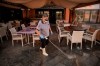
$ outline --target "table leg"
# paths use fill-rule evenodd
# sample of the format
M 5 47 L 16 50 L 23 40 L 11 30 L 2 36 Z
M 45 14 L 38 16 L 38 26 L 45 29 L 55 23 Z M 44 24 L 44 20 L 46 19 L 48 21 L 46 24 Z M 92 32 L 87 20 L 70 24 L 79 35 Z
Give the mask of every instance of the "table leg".
M 26 44 L 29 44 L 29 34 L 27 34 L 28 39 L 27 37 L 28 40 L 28 43 Z

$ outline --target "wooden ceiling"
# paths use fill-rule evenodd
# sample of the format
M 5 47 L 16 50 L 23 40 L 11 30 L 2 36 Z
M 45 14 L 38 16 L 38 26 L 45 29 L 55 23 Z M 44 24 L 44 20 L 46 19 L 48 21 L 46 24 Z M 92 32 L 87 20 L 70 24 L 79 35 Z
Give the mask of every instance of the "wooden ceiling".
M 82 2 L 78 2 L 78 0 L 68 0 L 68 2 L 67 2 L 67 0 L 48 0 L 48 2 L 46 4 L 44 3 L 40 6 L 39 7 L 44 7 L 44 6 L 48 5 L 48 4 L 51 5 L 49 4 L 49 1 L 52 1 L 55 5 L 60 6 L 61 5 L 61 7 L 63 7 L 66 8 L 67 7 L 68 8 L 68 6 L 67 6 L 68 3 L 71 7 L 69 7 L 70 8 L 72 7 L 73 8 L 83 7 L 83 6 L 92 5 L 92 4 L 97 4 L 100 3 L 100 0 L 95 0 L 91 2 L 86 2 L 86 0 L 85 1 L 83 1 L 83 3 Z M 5 0 L 0 0 L 0 6 L 3 6 L 3 7 L 8 7 L 8 8 L 15 8 L 15 9 L 28 9 L 28 8 L 32 8 L 33 10 L 36 7 L 36 8 L 39 8 L 35 6 L 35 4 L 34 4 L 36 1 L 40 1 L 40 0 L 36 0 L 34 1 L 34 0 L 24 0 L 24 2 L 23 3 L 18 3 L 18 2 L 20 2 L 21 0 L 15 0 L 18 1 L 17 3 L 14 3 L 14 2 L 7 2 L 10 1 L 10 0 L 7 1 Z M 25 3 L 26 1 L 30 1 L 30 3 L 29 2 L 28 3 Z M 70 5 L 71 3 L 75 5 L 72 5 L 72 6 Z M 42 0 L 46 2 L 46 0 Z M 87 1 L 91 1 L 91 0 L 87 0 Z M 57 3 L 57 1 L 60 1 Z M 72 2 L 69 2 L 69 1 L 72 1 Z M 66 3 L 64 3 L 66 1 Z M 14 0 L 11 1 L 14 1 Z M 42 1 L 40 2 L 41 3 Z M 61 1 L 64 1 L 64 2 Z M 31 1 L 33 1 L 31 2 Z M 33 4 L 32 3 L 33 2 Z M 73 3 L 73 2 L 75 2 Z M 22 1 L 23 1 L 23 0 Z M 81 1 L 81 0 L 80 0 Z M 37 3 L 36 3 L 37 4 Z M 63 4 L 64 3 L 64 4 Z M 44 5 L 45 4 L 45 5 Z M 42 6 L 43 5 L 43 6 Z M 33 7 L 33 8 L 32 7 Z
M 81 3 L 74 7 L 73 9 L 86 6 L 96 4 L 100 4 L 100 0 L 97 1 L 88 3 Z
M 17 9 L 27 9 L 29 8 L 21 4 L 17 3 L 13 3 L 2 0 L 0 2 L 0 6 L 5 7 Z

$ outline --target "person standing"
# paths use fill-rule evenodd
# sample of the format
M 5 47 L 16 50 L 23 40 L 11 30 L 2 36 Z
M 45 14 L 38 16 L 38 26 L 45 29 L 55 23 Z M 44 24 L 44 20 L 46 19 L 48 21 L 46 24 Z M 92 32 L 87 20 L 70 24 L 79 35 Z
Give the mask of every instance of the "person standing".
M 42 17 L 42 18 L 39 22 L 36 29 L 36 33 L 40 36 L 41 45 L 40 49 L 42 50 L 43 55 L 48 56 L 47 52 L 46 54 L 46 49 L 45 49 L 48 44 L 49 40 L 49 36 L 51 32 L 51 35 L 53 33 L 50 26 L 48 19 L 48 15 L 47 14 L 43 14 Z

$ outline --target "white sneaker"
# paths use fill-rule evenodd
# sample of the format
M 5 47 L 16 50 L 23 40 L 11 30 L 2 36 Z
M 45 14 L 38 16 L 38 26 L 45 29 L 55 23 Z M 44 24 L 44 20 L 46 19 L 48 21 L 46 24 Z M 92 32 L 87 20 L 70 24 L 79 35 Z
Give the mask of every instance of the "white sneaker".
M 48 56 L 48 55 L 45 50 L 45 48 L 43 48 L 42 51 L 43 55 Z
M 44 56 L 48 56 L 48 54 L 47 53 L 43 53 Z
M 41 50 L 44 48 L 40 47 L 40 51 Z

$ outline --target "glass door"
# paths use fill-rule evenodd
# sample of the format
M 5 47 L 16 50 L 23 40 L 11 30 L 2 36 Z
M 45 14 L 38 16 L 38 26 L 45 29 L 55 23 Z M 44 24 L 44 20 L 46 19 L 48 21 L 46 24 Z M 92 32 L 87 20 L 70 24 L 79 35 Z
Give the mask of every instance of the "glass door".
M 37 17 L 40 18 L 41 18 L 43 14 L 48 14 L 49 17 L 49 11 L 44 10 L 40 10 L 39 12 L 38 10 Z
M 48 14 L 49 18 L 49 22 L 53 24 L 55 24 L 57 19 L 63 19 L 64 18 L 63 13 L 64 15 L 64 9 L 37 9 L 36 12 L 36 18 L 41 18 L 43 16 L 41 15 L 45 13 Z
M 97 10 L 93 10 L 95 11 L 91 11 L 90 22 L 95 23 L 96 23 L 97 17 Z
M 86 10 L 88 11 L 85 11 L 84 17 L 84 21 L 87 22 L 89 22 L 90 15 L 90 11 Z
M 63 19 L 62 14 L 63 16 L 62 11 L 56 11 L 56 20 L 62 19 L 62 17 Z

